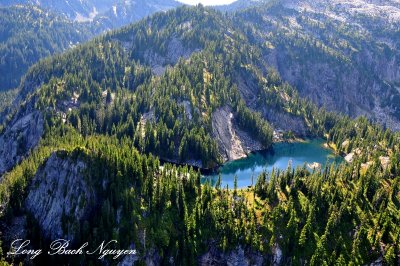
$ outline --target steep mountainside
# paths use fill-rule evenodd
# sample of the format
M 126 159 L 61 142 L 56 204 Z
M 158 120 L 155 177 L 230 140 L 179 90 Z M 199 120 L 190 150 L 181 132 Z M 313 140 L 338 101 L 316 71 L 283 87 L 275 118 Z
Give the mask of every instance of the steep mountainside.
M 129 0 L 63 0 L 56 1 L 42 0 L 5 0 L 0 3 L 0 6 L 25 5 L 34 5 L 40 8 L 52 11 L 54 13 L 65 16 L 69 19 L 79 22 L 84 22 L 95 21 L 102 30 L 109 28 L 113 29 L 133 22 L 159 11 L 164 11 L 182 5 L 182 3 L 172 0 L 141 0 L 137 1 Z
M 378 74 L 366 75 L 377 70 L 357 63 L 361 52 L 371 47 L 372 54 L 380 52 L 375 41 L 364 37 L 351 37 L 352 28 L 343 32 L 333 25 L 332 38 L 325 37 L 326 31 L 313 24 L 310 19 L 296 17 L 301 15 L 281 4 L 271 3 L 259 8 L 228 16 L 200 7 L 194 13 L 185 8 L 157 15 L 107 35 L 61 56 L 46 60 L 32 68 L 21 85 L 21 90 L 7 121 L 22 119 L 16 111 L 21 103 L 49 112 L 47 107 L 52 106 L 51 116 L 61 117 L 63 122 L 70 122 L 86 136 L 95 132 L 132 136 L 139 150 L 155 154 L 168 161 L 186 163 L 205 168 L 213 167 L 226 160 L 245 156 L 248 152 L 270 147 L 273 129 L 295 132 L 296 136 L 309 136 L 321 133 L 320 125 L 313 124 L 312 107 L 305 108 L 309 103 L 300 101 L 294 89 L 284 82 L 266 62 L 277 68 L 288 81 L 299 87 L 300 94 L 332 110 L 339 110 L 355 116 L 362 114 L 375 115 L 367 110 L 387 110 L 387 121 L 392 122 L 389 126 L 397 128 L 397 91 L 394 87 L 395 81 L 382 80 Z M 363 48 L 361 51 L 336 47 L 341 39 L 351 41 Z M 213 128 L 225 113 L 220 110 L 227 110 L 225 120 L 231 119 L 232 125 L 227 128 Z M 279 13 L 290 14 L 305 25 L 296 27 L 283 26 L 291 20 Z M 396 61 L 397 50 L 392 49 L 388 55 Z M 326 45 L 313 36 L 318 29 L 320 38 L 326 41 Z M 12 123 L 7 122 L 4 133 L 12 127 Z M 126 114 L 121 117 L 112 114 L 121 111 Z M 250 138 L 256 141 L 251 144 L 245 140 Z M 383 60 L 377 55 L 373 55 L 376 60 Z M 8 162 L 19 161 L 3 158 Z
M 109 9 L 115 1 L 113 0 L 60 0 L 56 1 L 46 0 L 5 0 L 0 3 L 0 6 L 25 5 L 35 5 L 41 8 L 47 9 L 59 14 L 63 14 L 70 19 L 74 20 L 83 21 L 92 20 L 99 12 L 103 12 Z
M 86 168 L 85 162 L 78 158 L 68 158 L 68 153 L 60 151 L 51 155 L 41 169 L 38 170 L 33 179 L 30 191 L 26 199 L 25 204 L 37 221 L 45 234 L 45 238 L 56 239 L 64 238 L 74 242 L 76 228 L 86 219 L 88 219 L 90 213 L 96 205 L 96 199 L 93 187 L 87 183 L 91 180 L 85 180 L 84 175 Z M 70 221 L 66 221 L 69 214 L 77 219 Z M 44 194 L 48 194 L 48 197 L 43 197 Z
M 252 95 L 262 88 L 256 82 L 264 82 L 258 71 L 268 71 L 262 62 L 251 61 L 251 48 L 240 32 L 236 32 L 219 13 L 202 8 L 190 10 L 186 8 L 158 15 L 89 43 L 60 56 L 41 62 L 30 70 L 21 86 L 21 90 L 15 105 L 17 109 L 21 102 L 47 113 L 54 118 L 62 118 L 64 122 L 73 123 L 85 136 L 96 132 L 130 136 L 134 139 L 139 150 L 155 154 L 167 160 L 177 162 L 185 162 L 205 168 L 216 166 L 222 159 L 211 133 L 213 112 L 219 107 L 230 106 L 234 109 L 234 122 L 256 140 L 261 142 L 257 149 L 267 148 L 271 145 L 272 129 L 260 115 L 249 109 L 240 97 L 241 91 L 250 91 Z M 233 78 L 241 76 L 252 77 L 254 83 L 250 89 L 246 83 L 240 84 Z M 252 64 L 259 64 L 264 70 L 257 70 L 257 66 Z M 112 114 L 117 112 L 124 112 L 122 116 Z M 247 67 L 241 66 L 239 62 L 247 63 Z M 249 54 L 239 54 L 247 49 Z M 246 149 L 247 153 L 253 149 Z M 240 156 L 246 155 L 243 151 Z
M 243 10 L 251 7 L 258 6 L 271 1 L 272 0 L 237 0 L 232 3 L 227 5 L 213 6 L 213 8 L 223 12 L 233 12 Z
M 45 11 L 37 7 L 31 6 L 16 6 L 7 8 L 0 8 L 0 90 L 6 90 L 18 87 L 21 77 L 25 74 L 29 67 L 43 58 L 63 51 L 87 40 L 93 35 L 88 29 L 87 25 L 73 23 L 64 18 Z
M 45 254 L 31 263 L 41 265 L 74 265 L 128 263 L 136 260 L 149 265 L 191 265 L 207 263 L 242 265 L 265 264 L 358 265 L 386 263 L 392 266 L 399 262 L 400 216 L 400 134 L 385 130 L 364 118 L 352 119 L 319 108 L 310 101 L 301 97 L 265 60 L 278 38 L 271 33 L 270 44 L 253 21 L 261 11 L 268 15 L 274 6 L 228 15 L 201 6 L 180 8 L 157 14 L 42 61 L 30 68 L 20 85 L 18 95 L 3 122 L 0 138 L 0 230 L 6 232 L 22 232 L 41 248 L 59 236 L 67 236 L 78 243 L 88 241 L 95 244 L 114 239 L 118 241 L 116 248 L 131 248 L 137 250 L 135 256 L 119 257 L 116 261 L 109 256 L 100 262 L 97 256 L 72 256 L 50 257 Z M 212 168 L 226 161 L 246 156 L 249 151 L 271 148 L 273 133 L 277 129 L 284 130 L 285 136 L 322 137 L 339 155 L 353 154 L 351 162 L 312 171 L 305 167 L 261 173 L 254 187 L 243 189 L 221 187 L 220 179 L 213 188 L 210 184 L 201 184 L 201 174 L 190 166 Z M 24 256 L 6 258 L 15 263 L 25 260 Z M 4 238 L 3 250 L 10 245 L 10 238 Z M 5 255 L 0 248 L 0 265 Z M 264 16 L 259 17 L 261 25 L 265 27 Z M 289 40 L 282 34 L 282 41 Z
M 399 37 L 400 19 L 400 5 L 398 1 L 297 1 L 284 0 L 269 3 L 262 8 L 249 9 L 237 15 L 236 20 L 238 27 L 243 27 L 249 38 L 255 43 L 262 48 L 263 57 L 267 63 L 276 68 L 283 78 L 298 89 L 301 95 L 312 100 L 320 106 L 325 106 L 330 110 L 335 110 L 354 116 L 365 115 L 392 129 L 400 130 L 400 111 L 399 107 L 400 97 L 400 41 Z
M 239 11 L 233 17 L 235 31 L 243 31 L 251 44 L 260 48 L 263 58 L 267 64 L 276 68 L 283 79 L 298 89 L 302 97 L 307 97 L 319 106 L 325 106 L 329 110 L 340 111 L 353 117 L 365 115 L 387 127 L 396 130 L 400 129 L 400 111 L 398 105 L 400 98 L 399 39 L 400 7 L 397 1 L 306 1 L 280 0 L 282 1 L 238 1 L 227 6 L 215 7 L 225 11 Z M 7 75 L 3 75 L 0 89 L 8 89 L 16 86 L 28 66 L 47 55 L 53 54 L 79 42 L 88 39 L 89 31 L 97 33 L 127 24 L 158 11 L 163 11 L 181 5 L 174 1 L 122 1 L 110 3 L 106 1 L 97 2 L 83 1 L 66 4 L 59 3 L 60 8 L 78 5 L 91 11 L 96 4 L 98 11 L 109 4 L 109 8 L 90 18 L 93 22 L 88 30 L 87 26 L 51 24 L 52 28 L 47 26 L 54 18 L 43 19 L 43 28 L 49 28 L 62 33 L 45 35 L 39 34 L 41 38 L 30 41 L 18 36 L 30 36 L 30 32 L 23 31 L 16 36 L 7 36 L 4 44 L 0 46 L 4 55 L 2 66 Z M 18 19 L 29 18 L 19 24 L 23 29 L 31 26 L 30 19 L 33 12 L 35 20 L 37 16 L 37 9 L 19 8 L 18 12 L 22 12 Z M 165 64 L 168 58 L 152 57 L 152 65 L 162 71 L 159 65 Z M 16 11 L 3 10 L 6 22 L 17 16 Z M 35 3 L 58 12 L 57 5 L 52 2 Z M 171 44 L 172 50 L 179 51 L 182 47 Z M 55 41 L 46 36 L 58 36 Z M 16 4 L 14 0 L 2 4 Z M 79 31 L 78 37 L 70 31 Z M 30 46 L 33 50 L 21 49 Z M 22 61 L 22 68 L 17 62 Z
M 137 1 L 129 0 L 123 0 L 119 1 L 113 1 L 113 3 L 108 10 L 97 15 L 94 22 L 100 25 L 105 29 L 115 29 L 119 27 L 124 26 L 153 14 L 157 12 L 165 11 L 182 5 L 181 3 L 174 0 L 135 0 Z
M 41 59 L 66 50 L 79 44 L 85 42 L 96 34 L 128 24 L 159 11 L 165 11 L 181 4 L 172 0 L 168 1 L 151 0 L 153 1 L 92 1 L 40 1 L 1 1 L 0 8 L 0 30 L 0 90 L 7 90 L 18 87 L 21 78 L 32 65 Z M 90 14 L 91 10 L 104 10 L 101 14 L 97 12 Z

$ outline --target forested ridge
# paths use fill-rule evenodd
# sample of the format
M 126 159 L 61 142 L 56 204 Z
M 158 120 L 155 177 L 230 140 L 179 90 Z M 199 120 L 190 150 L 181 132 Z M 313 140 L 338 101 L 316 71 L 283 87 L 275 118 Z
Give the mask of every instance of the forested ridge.
M 152 28 L 146 32 L 159 30 L 167 32 L 163 38 L 157 33 L 150 33 L 145 40 L 156 47 L 163 47 L 162 42 L 171 42 L 171 36 L 193 47 L 198 47 L 188 60 L 180 60 L 172 67 L 166 66 L 165 72 L 158 76 L 153 74 L 150 66 L 134 54 L 129 54 L 123 45 L 133 45 L 132 51 L 138 50 L 134 46 L 145 47 L 140 34 L 135 34 L 136 38 L 127 44 L 123 44 L 131 33 L 125 28 L 115 34 L 106 35 L 66 53 L 42 61 L 30 69 L 21 85 L 19 98 L 28 96 L 38 109 L 59 117 L 63 116 L 84 135 L 97 133 L 133 137 L 137 148 L 142 151 L 181 162 L 192 159 L 205 168 L 215 166 L 220 162 L 216 145 L 210 136 L 212 112 L 219 107 L 229 105 L 235 108 L 239 125 L 246 130 L 268 148 L 272 142 L 272 129 L 263 118 L 244 104 L 237 87 L 232 80 L 235 71 L 253 72 L 256 66 L 251 66 L 251 50 L 249 45 L 242 45 L 239 38 L 219 39 L 218 30 L 222 34 L 225 28 L 219 14 L 214 11 L 204 18 L 203 9 L 194 10 L 183 8 L 165 15 L 170 17 L 166 27 L 159 29 L 156 23 L 159 18 L 165 20 L 162 15 L 156 15 L 152 21 Z M 199 26 L 188 36 L 185 31 L 172 32 L 176 23 L 172 17 L 177 17 L 182 24 L 189 19 L 199 21 Z M 206 36 L 202 32 L 205 27 L 216 29 Z M 135 24 L 133 31 L 142 31 L 143 23 Z M 45 83 L 37 90 L 31 91 L 33 87 Z M 162 56 L 164 51 L 156 51 Z M 185 110 L 184 102 L 189 102 Z M 149 121 L 145 123 L 146 116 Z M 246 67 L 242 65 L 248 63 Z
M 21 84 L 15 107 L 4 124 L 4 133 L 23 111 L 38 110 L 44 117 L 44 132 L 38 146 L 25 154 L 23 160 L 3 176 L 0 185 L 0 217 L 3 222 L 11 223 L 16 216 L 28 215 L 27 235 L 43 248 L 50 240 L 40 241 L 42 232 L 34 217 L 24 206 L 32 180 L 53 153 L 62 158 L 84 162 L 89 166 L 85 171 L 85 181 L 96 191 L 97 207 L 83 224 L 71 214 L 62 215 L 63 230 L 74 233 L 76 242 L 87 241 L 100 244 L 104 239 L 117 239 L 121 248 L 133 246 L 140 252 L 139 264 L 152 256 L 158 264 L 189 265 L 201 263 L 203 256 L 215 248 L 222 257 L 241 247 L 254 264 L 263 256 L 263 264 L 272 264 L 281 251 L 280 263 L 292 265 L 361 265 L 378 262 L 390 265 L 398 265 L 400 249 L 400 135 L 375 124 L 362 117 L 354 120 L 345 116 L 326 111 L 300 96 L 296 90 L 282 79 L 276 71 L 264 63 L 261 50 L 250 42 L 249 36 L 235 27 L 229 16 L 198 5 L 192 8 L 184 7 L 148 18 L 138 23 L 110 33 L 62 54 L 41 61 L 30 69 Z M 217 109 L 228 105 L 233 111 L 235 124 L 269 149 L 272 144 L 272 134 L 276 126 L 269 122 L 267 113 L 271 110 L 301 122 L 306 126 L 308 137 L 322 137 L 340 155 L 354 154 L 353 161 L 310 172 L 306 167 L 260 174 L 254 188 L 240 189 L 200 184 L 200 173 L 189 166 L 214 167 L 222 162 L 220 152 L 212 134 L 212 116 Z M 98 264 L 97 257 L 70 257 L 69 264 Z M 62 258 L 42 256 L 35 263 L 60 263 Z M 164 59 L 163 71 L 156 71 L 153 58 Z M 172 48 L 181 46 L 188 54 L 174 56 Z M 22 151 L 26 142 L 22 135 L 18 141 Z M 175 163 L 188 164 L 183 166 L 160 162 L 160 158 Z M 3 257 L 8 246 L 3 245 Z
M 18 87 L 22 77 L 30 67 L 41 59 L 54 54 L 59 53 L 69 48 L 89 39 L 93 34 L 87 25 L 83 24 L 74 23 L 61 16 L 55 15 L 48 11 L 32 6 L 15 6 L 11 7 L 0 7 L 0 52 L 1 56 L 0 61 L 0 91 L 12 89 Z

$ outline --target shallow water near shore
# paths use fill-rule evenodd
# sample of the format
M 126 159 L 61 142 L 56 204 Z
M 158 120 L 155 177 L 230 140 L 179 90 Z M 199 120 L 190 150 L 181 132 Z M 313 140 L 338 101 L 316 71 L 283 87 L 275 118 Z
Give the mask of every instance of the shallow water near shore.
M 258 176 L 264 171 L 271 173 L 273 168 L 281 170 L 286 170 L 290 162 L 292 168 L 301 167 L 305 164 L 310 171 L 315 167 L 323 167 L 328 163 L 339 163 L 343 162 L 343 158 L 334 154 L 332 150 L 324 147 L 324 140 L 320 139 L 312 139 L 304 142 L 286 143 L 278 143 L 274 144 L 272 150 L 261 151 L 250 154 L 248 157 L 226 163 L 213 173 L 203 176 L 202 183 L 210 182 L 212 186 L 217 182 L 219 173 L 221 175 L 222 187 L 228 185 L 230 189 L 234 187 L 234 176 L 237 175 L 238 188 L 244 188 L 256 183 Z

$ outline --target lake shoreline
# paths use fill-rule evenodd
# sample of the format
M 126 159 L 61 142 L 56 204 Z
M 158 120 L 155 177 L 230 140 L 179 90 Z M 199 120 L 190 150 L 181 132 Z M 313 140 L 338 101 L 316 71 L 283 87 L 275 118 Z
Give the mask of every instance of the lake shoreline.
M 268 149 L 256 150 L 247 153 L 245 157 L 234 160 L 229 160 L 223 163 L 211 168 L 205 168 L 201 166 L 199 161 L 193 161 L 195 160 L 184 162 L 179 162 L 173 159 L 159 158 L 161 165 L 168 163 L 183 167 L 186 166 L 200 172 L 202 176 L 207 176 L 217 174 L 219 173 L 220 168 L 229 163 L 249 158 L 249 156 L 257 154 L 274 154 L 274 145 L 279 144 L 297 144 L 302 143 L 302 144 L 310 142 L 317 140 L 325 140 L 320 146 L 333 152 L 337 155 L 343 158 L 347 154 L 338 154 L 335 148 L 330 145 L 325 139 L 316 137 L 318 138 L 303 138 L 285 139 L 287 140 L 282 139 L 274 141 L 272 145 Z M 310 165 L 316 165 L 315 162 L 311 162 Z
M 269 148 L 260 150 L 255 150 L 248 153 L 245 157 L 237 159 L 238 160 L 229 160 L 213 168 L 203 168 L 195 166 L 193 166 L 197 168 L 195 169 L 200 169 L 202 175 L 209 175 L 214 173 L 218 173 L 218 169 L 227 163 L 245 159 L 249 157 L 250 155 L 258 153 L 263 153 L 274 152 L 273 147 L 275 144 L 284 143 L 291 144 L 302 143 L 306 143 L 313 140 L 321 139 L 323 138 L 301 138 L 285 139 L 281 139 L 274 141 L 272 145 Z M 334 148 L 330 146 L 328 142 L 324 141 L 323 145 L 321 146 L 325 148 L 335 152 L 336 155 L 337 153 L 337 152 Z M 345 155 L 342 154 L 338 154 L 340 156 L 344 158 Z
M 343 157 L 336 155 L 334 150 L 326 146 L 326 139 L 318 138 L 311 138 L 309 139 L 304 139 L 300 142 L 296 141 L 284 142 L 275 142 L 271 148 L 264 150 L 252 152 L 245 158 L 227 162 L 211 171 L 201 171 L 203 181 L 211 179 L 213 184 L 217 179 L 219 174 L 221 174 L 223 183 L 233 183 L 233 176 L 238 175 L 239 187 L 247 187 L 251 185 L 250 179 L 253 177 L 254 184 L 259 174 L 263 171 L 271 172 L 274 168 L 282 171 L 287 170 L 289 163 L 292 169 L 306 165 L 310 170 L 323 168 L 326 164 L 333 163 L 342 163 Z M 233 187 L 233 184 L 229 184 L 229 187 Z

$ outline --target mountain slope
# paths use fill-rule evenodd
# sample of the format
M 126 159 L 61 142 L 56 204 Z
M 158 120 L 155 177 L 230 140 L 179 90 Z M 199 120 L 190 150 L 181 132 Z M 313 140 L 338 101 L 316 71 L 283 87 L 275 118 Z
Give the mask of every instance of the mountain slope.
M 175 0 L 141 0 L 137 1 L 127 0 L 123 0 L 121 1 L 116 1 L 108 10 L 97 15 L 93 22 L 100 24 L 102 28 L 109 29 L 114 29 L 130 24 L 155 13 L 165 11 L 183 5 Z
M 94 243 L 100 243 L 106 239 L 117 239 L 120 247 L 136 249 L 138 253 L 134 256 L 119 257 L 119 261 L 106 257 L 103 263 L 138 260 L 144 263 L 158 265 L 191 265 L 205 263 L 229 263 L 241 265 L 249 261 L 259 264 L 314 264 L 360 265 L 383 262 L 396 265 L 400 232 L 400 179 L 400 135 L 372 124 L 365 117 L 355 120 L 320 109 L 302 97 L 265 62 L 263 53 L 247 30 L 235 25 L 238 21 L 213 10 L 199 6 L 194 8 L 184 7 L 156 15 L 42 61 L 30 68 L 20 85 L 18 97 L 1 133 L 0 158 L 4 164 L 0 185 L 0 225 L 3 232 L 26 232 L 26 236 L 42 248 L 59 236 L 71 236 L 77 243 L 89 239 Z M 193 165 L 208 168 L 245 154 L 249 139 L 265 148 L 271 147 L 273 128 L 304 137 L 322 136 L 340 154 L 355 153 L 353 162 L 310 172 L 306 167 L 284 171 L 261 174 L 255 186 L 247 189 L 222 188 L 219 181 L 215 187 L 200 182 L 200 173 L 186 166 Z M 99 264 L 98 257 L 44 257 L 32 263 L 44 265 L 53 264 Z M 10 154 L 4 147 L 16 147 L 16 154 Z M 164 161 L 186 164 L 181 167 Z M 25 259 L 17 256 L 13 262 Z M 11 240 L 4 238 L 6 247 Z
M 17 87 L 20 82 L 21 77 L 25 74 L 29 67 L 41 59 L 75 46 L 88 40 L 96 34 L 128 24 L 159 11 L 164 11 L 179 5 L 179 3 L 172 1 L 119 1 L 113 7 L 114 1 L 97 1 L 93 2 L 87 1 L 70 1 L 66 3 L 59 1 L 8 1 L 0 3 L 0 17 L 0 53 L 1 57 L 0 64 L 0 90 L 7 90 Z M 99 11 L 103 10 L 101 14 L 89 14 L 93 8 Z M 86 23 L 72 22 L 73 19 L 82 22 L 89 21 Z M 83 17 L 91 15 L 90 19 Z M 10 6 L 16 4 L 24 5 Z
M 222 12 L 233 12 L 242 10 L 256 6 L 262 5 L 264 3 L 272 1 L 273 0 L 237 0 L 232 3 L 227 5 L 222 5 L 214 6 L 212 7 Z
M 99 12 L 103 12 L 108 9 L 116 1 L 112 0 L 77 0 L 59 1 L 37 0 L 5 0 L 0 3 L 0 6 L 27 5 L 34 5 L 40 8 L 44 9 L 49 10 L 59 15 L 63 15 L 70 19 L 79 21 L 92 20 Z
M 174 0 L 152 0 L 146 1 L 142 0 L 138 1 L 128 0 L 70 0 L 66 1 L 30 0 L 6 0 L 1 2 L 0 6 L 26 5 L 33 5 L 38 7 L 66 17 L 71 20 L 79 22 L 90 22 L 101 23 L 101 25 L 96 25 L 102 29 L 114 29 L 119 27 L 139 20 L 158 11 L 164 11 L 182 5 L 182 4 Z
M 399 82 L 400 78 L 399 30 L 400 6 L 396 1 L 385 2 L 377 1 L 359 2 L 327 1 L 288 1 L 267 4 L 264 8 L 255 8 L 244 11 L 235 18 L 239 27 L 244 26 L 249 38 L 262 48 L 264 60 L 277 69 L 283 78 L 299 89 L 301 96 L 309 98 L 320 106 L 325 106 L 330 110 L 335 110 L 354 116 L 365 115 L 386 126 L 396 130 L 400 130 L 400 111 L 398 105 L 400 94 Z
M 327 113 L 317 114 L 315 108 L 299 98 L 295 90 L 286 84 L 265 61 L 277 66 L 278 71 L 287 69 L 275 63 L 298 64 L 292 57 L 282 61 L 287 51 L 299 53 L 305 49 L 321 53 L 319 59 L 335 66 L 338 71 L 355 68 L 363 78 L 366 72 L 354 63 L 346 63 L 346 57 L 335 50 L 312 45 L 305 36 L 302 42 L 293 42 L 291 38 L 300 32 L 294 30 L 284 35 L 284 26 L 275 28 L 274 23 L 268 16 L 273 16 L 274 12 L 289 12 L 281 7 L 271 4 L 262 9 L 251 9 L 230 17 L 202 7 L 196 9 L 182 8 L 166 13 L 161 13 L 98 39 L 71 52 L 43 62 L 30 69 L 20 88 L 20 93 L 15 104 L 14 118 L 5 130 L 27 115 L 16 111 L 20 103 L 44 111 L 51 107 L 50 117 L 57 116 L 77 127 L 82 134 L 105 133 L 135 138 L 135 144 L 140 151 L 155 154 L 166 160 L 208 168 L 213 167 L 224 161 L 244 156 L 251 151 L 271 146 L 273 128 L 293 133 L 298 136 L 310 136 L 323 133 L 325 125 L 316 116 L 326 119 Z M 347 111 L 353 115 L 358 115 L 342 107 L 349 101 L 357 102 L 358 90 L 344 90 L 343 96 L 329 89 L 319 90 L 318 84 L 300 87 L 301 94 L 310 97 L 330 109 Z M 221 120 L 231 121 L 227 128 L 215 128 Z M 267 43 L 261 29 L 271 29 Z M 295 77 L 302 78 L 313 77 L 312 72 L 316 69 L 310 67 L 310 73 Z M 315 60 L 314 56 L 304 53 L 302 60 Z M 267 16 L 264 21 L 260 17 L 263 11 Z M 256 141 L 250 145 L 247 140 L 252 138 Z M 290 50 L 285 50 L 289 45 L 296 45 Z M 274 54 L 278 59 L 270 60 Z M 253 23 L 259 17 L 261 22 Z M 246 20 L 253 20 L 250 26 Z M 114 115 L 123 112 L 122 116 Z M 261 26 L 254 28 L 252 24 Z
M 37 103 L 28 103 L 29 106 L 35 105 L 44 111 L 49 104 L 55 107 L 53 114 L 60 112 L 68 115 L 68 120 L 77 115 L 78 122 L 74 120 L 73 124 L 79 127 L 84 135 L 91 134 L 95 132 L 128 135 L 135 138 L 139 149 L 156 154 L 166 159 L 179 162 L 191 161 L 195 165 L 205 167 L 213 167 L 220 161 L 216 146 L 211 137 L 201 126 L 210 128 L 212 112 L 233 96 L 234 90 L 228 91 L 230 80 L 229 73 L 217 68 L 227 59 L 221 58 L 213 58 L 210 44 L 223 45 L 224 40 L 219 40 L 220 32 L 227 29 L 221 16 L 213 11 L 200 9 L 190 13 L 184 8 L 176 11 L 157 15 L 136 25 L 108 35 L 101 39 L 49 61 L 44 61 L 29 71 L 22 85 L 19 99 L 23 100 L 27 95 Z M 270 144 L 272 133 L 267 125 L 254 123 L 257 119 L 262 121 L 243 105 L 238 114 L 252 116 L 248 130 L 252 130 L 267 148 Z M 100 104 L 104 106 L 97 111 L 104 113 L 87 117 L 82 108 L 93 108 Z M 155 75 L 150 71 L 154 57 L 159 64 L 158 69 L 164 69 L 169 65 L 175 66 Z M 110 120 L 109 115 L 118 110 L 127 114 Z M 68 104 L 75 94 L 79 99 L 79 104 Z M 152 29 L 147 33 L 143 31 L 151 20 Z M 179 92 L 175 89 L 186 86 L 188 90 Z M 111 97 L 103 104 L 102 95 Z M 175 88 L 165 86 L 171 82 L 175 82 Z M 179 60 L 180 56 L 185 56 L 189 61 Z M 153 140 L 153 131 L 157 132 L 157 138 Z M 80 65 L 68 63 L 82 61 Z M 164 99 L 164 95 L 170 95 L 171 99 Z M 132 132 L 134 128 L 143 128 L 136 132 Z M 77 73 L 86 73 L 85 76 L 77 76 Z M 138 64 L 133 60 L 138 60 L 145 65 Z M 113 101 L 119 105 L 110 103 L 113 94 Z M 175 54 L 178 50 L 185 54 Z M 36 91 L 43 83 L 47 84 Z M 139 132 L 143 130 L 144 138 Z M 176 23 L 182 26 L 176 28 Z M 154 92 L 149 88 L 156 88 Z M 131 120 L 124 119 L 131 116 Z M 160 148 L 167 146 L 167 150 Z M 134 98 L 138 99 L 132 104 Z
M 274 128 L 292 131 L 299 136 L 312 135 L 320 131 L 319 125 L 310 123 L 305 116 L 310 114 L 293 112 L 299 107 L 285 101 L 285 95 L 297 97 L 292 88 L 282 83 L 273 71 L 259 59 L 259 51 L 247 41 L 242 32 L 234 30 L 228 18 L 212 10 L 201 7 L 194 9 L 185 7 L 163 14 L 159 14 L 133 25 L 107 35 L 64 54 L 41 62 L 29 70 L 20 87 L 20 92 L 3 131 L 7 132 L 28 114 L 37 110 L 47 117 L 45 125 L 51 126 L 58 119 L 74 126 L 85 136 L 97 133 L 131 137 L 140 151 L 157 155 L 168 161 L 187 163 L 204 168 L 214 167 L 223 161 L 244 156 L 250 151 L 271 147 L 273 130 L 268 121 L 272 123 Z M 219 131 L 216 127 L 220 113 L 233 118 L 230 130 Z M 13 156 L 11 160 L 5 153 L 2 159 L 7 162 L 16 162 L 31 149 L 33 145 L 25 145 L 18 153 L 19 157 Z M 4 141 L 10 145 L 15 141 L 6 134 Z M 221 108 L 230 111 L 221 113 Z M 282 96 L 276 97 L 280 90 Z M 249 139 L 253 139 L 254 143 L 250 144 Z M 273 119 L 279 115 L 281 119 Z
M 63 51 L 89 39 L 92 35 L 88 28 L 84 25 L 73 23 L 63 18 L 33 6 L 17 6 L 8 8 L 0 8 L 0 53 L 1 57 L 0 64 L 0 90 L 7 90 L 18 86 L 21 78 L 26 72 L 31 65 L 43 58 Z

